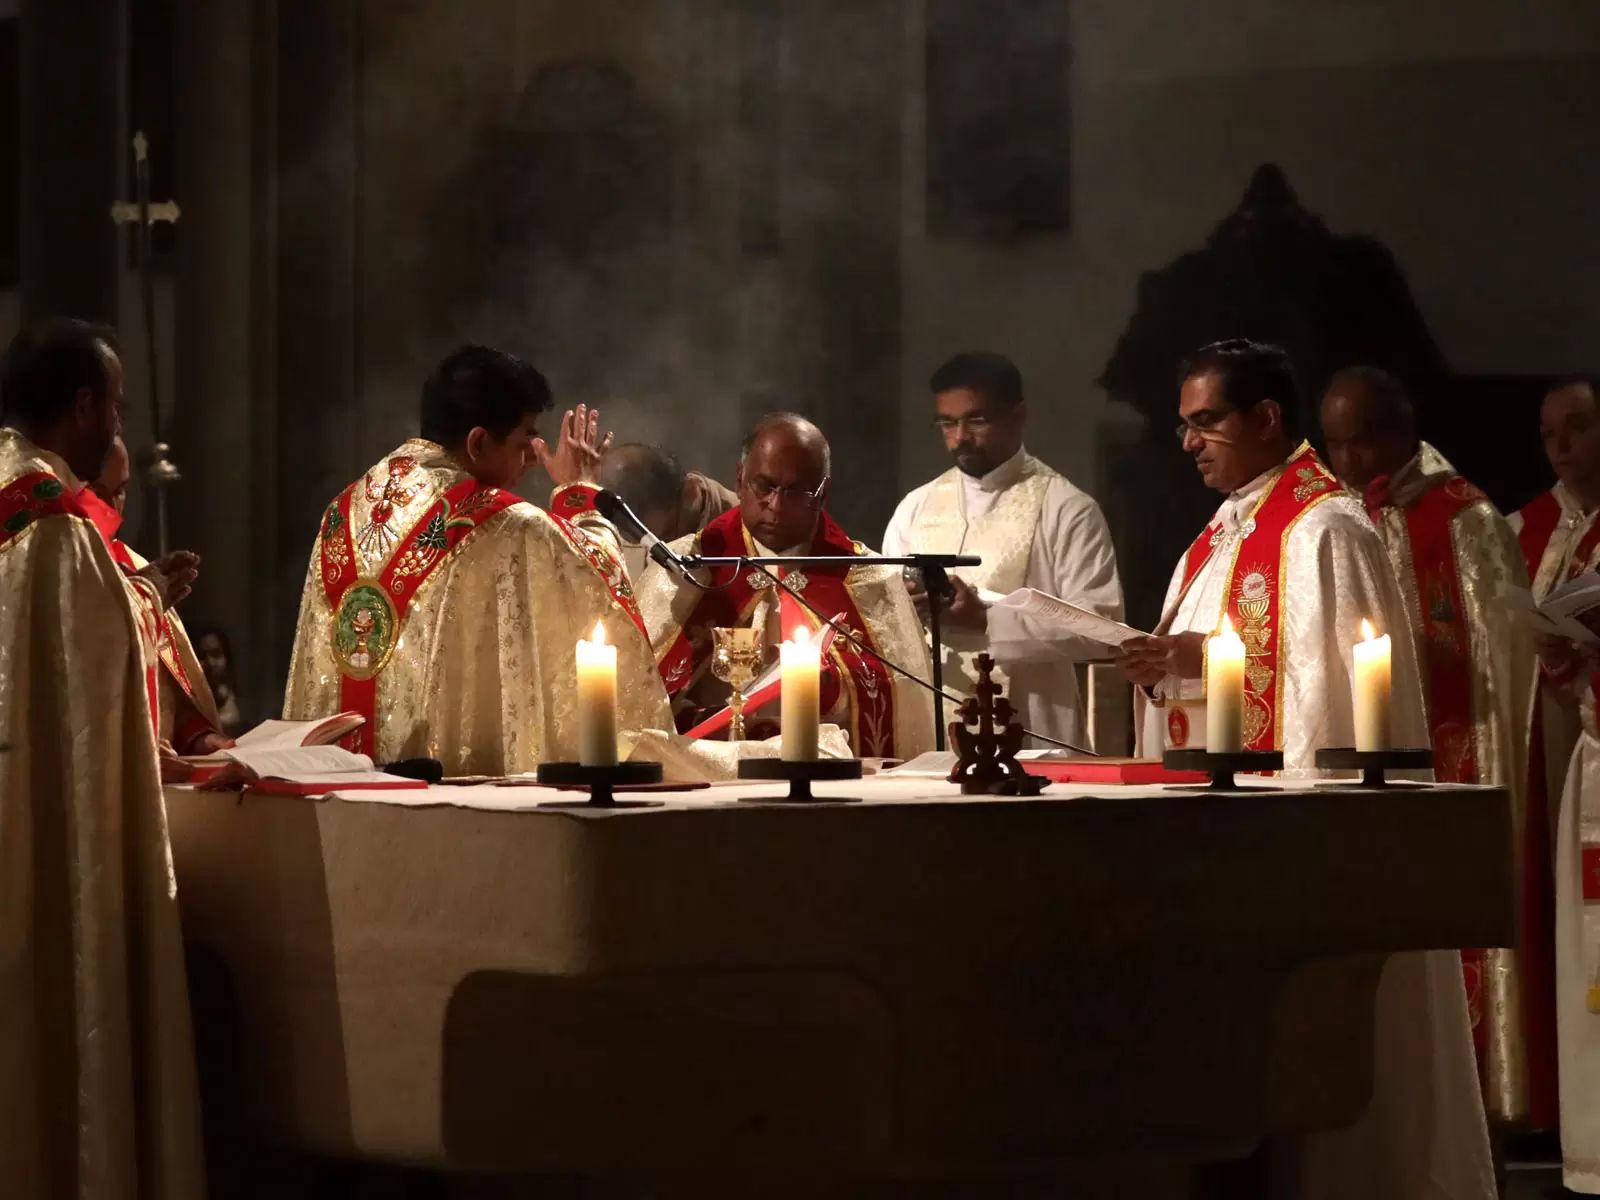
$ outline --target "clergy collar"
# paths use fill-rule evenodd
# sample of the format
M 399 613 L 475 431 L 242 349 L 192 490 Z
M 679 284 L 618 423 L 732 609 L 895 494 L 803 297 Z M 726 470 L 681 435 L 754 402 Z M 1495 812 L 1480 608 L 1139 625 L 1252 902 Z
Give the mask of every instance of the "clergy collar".
M 1000 492 L 1014 485 L 1021 478 L 1027 455 L 1025 446 L 1019 446 L 1018 450 L 1009 458 L 989 472 L 977 478 L 961 471 L 962 484 L 967 488 L 984 492 Z
M 1252 500 L 1259 496 L 1262 490 L 1280 475 L 1291 461 L 1304 451 L 1303 443 L 1291 450 L 1283 460 L 1259 474 L 1246 484 L 1230 493 L 1224 502 L 1226 504 L 1246 500 Z
M 1419 442 L 1418 451 L 1389 477 L 1386 502 L 1402 508 L 1409 507 L 1442 478 L 1447 478 L 1457 474 L 1451 463 L 1435 448 L 1424 440 Z
M 814 537 L 789 549 L 781 550 L 773 550 L 764 545 L 745 527 L 741 525 L 747 542 L 753 549 L 756 555 L 762 557 L 796 557 L 809 555 Z
M 14 427 L 8 426 L 0 429 L 0 436 L 13 440 L 17 443 L 17 450 L 21 455 L 38 459 L 56 476 L 69 492 L 75 494 L 83 488 L 84 484 L 76 475 L 64 460 L 54 453 L 36 445 L 19 430 Z
M 1552 489 L 1562 513 L 1569 518 L 1582 518 L 1591 514 L 1595 509 L 1586 509 L 1575 494 L 1562 482 L 1558 480 Z

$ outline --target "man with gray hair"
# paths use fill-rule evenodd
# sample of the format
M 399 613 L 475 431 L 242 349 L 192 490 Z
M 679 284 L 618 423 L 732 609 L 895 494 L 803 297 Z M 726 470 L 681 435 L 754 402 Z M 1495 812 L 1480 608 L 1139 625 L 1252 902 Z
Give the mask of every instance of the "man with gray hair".
M 825 509 L 831 485 L 831 450 L 820 428 L 796 413 L 777 413 L 761 419 L 746 439 L 736 473 L 737 506 L 671 546 L 679 555 L 733 556 L 805 555 L 839 559 L 839 566 L 770 569 L 787 587 L 775 587 L 770 576 L 752 569 L 730 578 L 727 569 L 711 571 L 712 591 L 689 587 L 655 563 L 647 567 L 638 583 L 638 601 L 673 708 L 689 720 L 700 705 L 721 704 L 726 693 L 709 677 L 713 628 L 754 626 L 764 631 L 769 658 L 778 644 L 804 630 L 814 639 L 822 637 L 822 619 L 836 620 L 851 631 L 851 638 L 838 637 L 826 662 L 821 702 L 823 718 L 841 726 L 858 756 L 908 758 L 932 746 L 931 704 L 921 687 L 896 675 L 878 655 L 925 679 L 932 666 L 915 609 L 899 568 L 849 565 L 851 559 L 873 552 L 847 536 Z

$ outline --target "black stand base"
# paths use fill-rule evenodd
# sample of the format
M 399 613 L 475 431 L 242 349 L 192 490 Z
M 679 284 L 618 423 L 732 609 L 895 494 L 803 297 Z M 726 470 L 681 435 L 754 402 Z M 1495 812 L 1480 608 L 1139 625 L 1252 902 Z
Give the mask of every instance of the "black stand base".
M 617 800 L 614 795 L 614 788 L 661 783 L 663 778 L 662 764 L 658 762 L 630 762 L 607 766 L 591 766 L 573 762 L 553 762 L 538 765 L 536 778 L 540 784 L 588 788 L 588 799 L 540 802 L 540 808 L 628 808 L 659 807 L 663 802 L 650 800 Z
M 1241 790 L 1234 780 L 1235 772 L 1257 772 L 1283 769 L 1284 759 L 1282 751 L 1248 751 L 1213 753 L 1203 749 L 1167 750 L 1163 756 L 1163 765 L 1169 770 L 1203 771 L 1211 775 L 1211 783 L 1199 790 Z
M 1317 768 L 1336 770 L 1358 770 L 1362 772 L 1361 786 L 1375 788 L 1394 786 L 1385 777 L 1385 770 L 1424 769 L 1431 768 L 1434 763 L 1433 750 L 1426 748 L 1413 748 L 1373 751 L 1362 751 L 1350 748 L 1324 748 L 1316 752 L 1314 761 Z
M 787 796 L 776 798 L 742 798 L 745 803 L 851 803 L 859 801 L 859 797 L 814 796 L 810 788 L 813 781 L 832 781 L 861 779 L 863 772 L 861 759 L 824 759 L 795 761 L 771 758 L 743 759 L 737 768 L 740 779 L 771 781 L 789 781 L 790 790 Z

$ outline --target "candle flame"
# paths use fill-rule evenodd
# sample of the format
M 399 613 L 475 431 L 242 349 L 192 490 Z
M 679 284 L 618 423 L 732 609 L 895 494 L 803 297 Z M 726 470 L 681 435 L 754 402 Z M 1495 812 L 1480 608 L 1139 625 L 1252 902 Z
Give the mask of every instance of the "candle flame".
M 1235 636 L 1235 632 L 1228 615 L 1225 612 L 1216 636 L 1221 637 L 1231 637 Z
M 794 632 L 792 640 L 794 644 L 802 646 L 809 644 L 810 638 L 810 631 L 808 627 L 804 625 L 800 625 Z
M 1362 639 L 1365 642 L 1370 642 L 1376 640 L 1376 632 L 1370 620 L 1363 618 L 1361 623 Z
M 604 645 L 606 642 L 605 633 L 602 620 L 597 620 L 593 635 L 593 643 L 599 645 Z

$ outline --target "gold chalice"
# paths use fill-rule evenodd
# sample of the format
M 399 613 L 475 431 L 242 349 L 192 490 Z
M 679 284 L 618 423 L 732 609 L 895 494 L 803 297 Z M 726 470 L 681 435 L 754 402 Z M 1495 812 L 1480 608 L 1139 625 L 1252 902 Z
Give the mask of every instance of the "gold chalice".
M 716 627 L 712 629 L 714 649 L 711 667 L 713 675 L 731 687 L 730 705 L 731 713 L 729 740 L 734 741 L 745 739 L 745 726 L 743 716 L 744 698 L 743 691 L 756 677 L 763 663 L 763 643 L 760 630 L 752 626 L 740 628 Z

